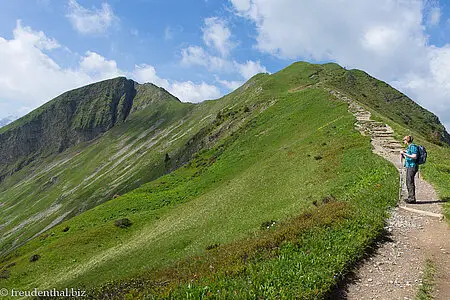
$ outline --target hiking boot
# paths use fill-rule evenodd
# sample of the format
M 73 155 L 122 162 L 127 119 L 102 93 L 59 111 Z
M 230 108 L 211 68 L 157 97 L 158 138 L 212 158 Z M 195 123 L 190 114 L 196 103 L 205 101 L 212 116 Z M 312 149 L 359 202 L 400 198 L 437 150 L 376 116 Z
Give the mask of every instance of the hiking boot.
M 415 204 L 416 202 L 416 200 L 412 200 L 406 199 L 404 201 L 409 204 Z

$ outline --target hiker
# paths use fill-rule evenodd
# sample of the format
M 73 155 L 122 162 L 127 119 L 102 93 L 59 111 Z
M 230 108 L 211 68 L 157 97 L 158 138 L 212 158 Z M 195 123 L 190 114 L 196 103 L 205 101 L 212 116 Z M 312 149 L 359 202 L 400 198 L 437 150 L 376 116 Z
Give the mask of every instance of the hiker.
M 405 136 L 402 141 L 408 146 L 406 150 L 401 151 L 401 156 L 404 161 L 404 167 L 406 167 L 406 184 L 408 192 L 408 198 L 404 200 L 407 203 L 416 203 L 415 188 L 415 184 L 414 180 L 415 176 L 418 171 L 418 165 L 417 161 L 418 155 L 418 149 L 417 145 L 413 144 L 413 136 Z

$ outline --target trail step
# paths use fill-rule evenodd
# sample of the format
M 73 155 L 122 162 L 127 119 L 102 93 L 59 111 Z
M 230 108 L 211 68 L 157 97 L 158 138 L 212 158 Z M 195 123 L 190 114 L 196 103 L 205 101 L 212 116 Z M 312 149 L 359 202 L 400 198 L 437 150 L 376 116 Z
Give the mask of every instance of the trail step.
M 443 214 L 440 214 L 427 211 L 420 210 L 404 206 L 400 205 L 399 204 L 399 208 L 422 215 L 439 218 L 440 220 L 444 219 L 444 218 Z

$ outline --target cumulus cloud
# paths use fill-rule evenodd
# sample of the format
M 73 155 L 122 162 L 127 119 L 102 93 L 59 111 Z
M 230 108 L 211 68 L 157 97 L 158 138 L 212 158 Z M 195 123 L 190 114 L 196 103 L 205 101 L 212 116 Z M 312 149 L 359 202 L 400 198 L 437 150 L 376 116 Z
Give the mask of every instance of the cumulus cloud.
M 150 82 L 164 88 L 182 101 L 197 103 L 209 99 L 215 99 L 221 96 L 221 92 L 216 86 L 208 84 L 204 82 L 197 84 L 190 81 L 183 82 L 167 80 L 158 76 L 154 67 L 146 64 L 136 65 L 134 71 L 128 75 L 139 83 L 145 83 Z
M 231 74 L 239 74 L 243 79 L 247 80 L 257 73 L 268 73 L 267 69 L 263 66 L 262 66 L 260 61 L 247 60 L 244 64 L 231 59 L 225 59 L 208 53 L 203 47 L 197 46 L 190 46 L 187 48 L 182 49 L 181 57 L 181 66 L 201 66 L 207 68 L 210 72 L 215 72 Z M 217 81 L 229 90 L 234 90 L 244 83 L 242 80 L 229 81 L 220 79 L 216 74 L 215 76 Z
M 440 21 L 440 7 L 434 3 L 431 9 L 426 7 L 427 3 L 419 0 L 404 1 L 396 0 L 366 1 L 356 0 L 332 1 L 283 0 L 274 1 L 256 0 L 230 0 L 236 14 L 253 22 L 257 31 L 256 47 L 262 52 L 271 54 L 282 59 L 303 59 L 315 61 L 332 60 L 346 67 L 363 69 L 374 76 L 395 85 L 423 106 L 435 112 L 446 124 L 450 123 L 450 111 L 441 109 L 450 107 L 450 97 L 448 97 L 448 86 L 440 79 L 449 77 L 450 69 L 445 62 L 448 45 L 441 48 L 429 46 L 424 23 L 431 25 L 436 24 Z M 427 17 L 426 8 L 430 11 Z
M 195 45 L 189 46 L 181 50 L 181 65 L 186 67 L 195 66 L 201 66 L 206 68 L 211 72 L 233 74 L 237 74 L 241 77 L 246 80 L 258 73 L 267 71 L 266 67 L 262 66 L 260 61 L 256 61 L 248 60 L 244 63 L 240 63 L 229 57 L 230 53 L 236 45 L 231 39 L 231 32 L 224 21 L 217 17 L 212 17 L 204 19 L 205 25 L 203 29 L 203 40 L 206 47 Z M 215 73 L 216 81 L 229 90 L 233 90 L 243 84 L 243 80 L 223 80 Z M 246 7 L 244 2 L 241 7 Z
M 102 56 L 95 52 L 87 51 L 85 56 L 81 60 L 79 66 L 81 71 L 86 74 L 95 79 L 96 78 L 100 79 L 118 77 L 124 74 L 118 69 L 117 64 L 114 60 L 108 60 Z
M 190 102 L 194 102 L 194 103 L 209 99 L 215 99 L 221 96 L 221 92 L 216 86 L 207 84 L 204 82 L 199 83 L 201 84 L 196 84 L 191 81 L 184 82 L 175 82 L 170 85 L 169 90 L 172 94 L 176 96 L 180 99 L 185 99 Z
M 218 77 L 216 79 L 217 83 L 218 82 L 225 87 L 230 90 L 234 90 L 238 88 L 244 84 L 244 81 L 233 81 L 223 80 Z
M 18 108 L 22 106 L 27 107 L 35 107 L 52 97 L 53 97 L 67 89 L 87 83 L 90 79 L 88 75 L 71 69 L 63 69 L 46 54 L 61 46 L 55 40 L 48 37 L 42 32 L 33 31 L 30 27 L 23 27 L 19 19 L 13 33 L 13 37 L 10 41 L 0 37 L 0 84 L 0 102 L 5 106 Z
M 14 30 L 12 39 L 7 39 L 0 37 L 0 93 L 0 118 L 9 115 L 22 115 L 41 105 L 47 101 L 68 90 L 94 82 L 119 76 L 129 76 L 140 82 L 150 82 L 163 87 L 174 93 L 180 100 L 194 102 L 219 97 L 220 93 L 217 87 L 202 82 L 197 84 L 190 81 L 184 82 L 171 81 L 158 76 L 154 67 L 145 64 L 137 65 L 130 71 L 121 70 L 114 60 L 109 60 L 96 52 L 88 51 L 83 55 L 78 56 L 78 64 L 73 67 L 62 67 L 51 58 L 52 51 L 64 48 L 55 40 L 47 36 L 41 31 L 34 31 L 29 27 L 23 26 L 19 19 Z
M 246 80 L 259 73 L 267 73 L 267 69 L 263 66 L 261 65 L 260 61 L 254 61 L 248 60 L 247 62 L 243 64 L 237 63 L 235 61 L 235 64 L 238 69 L 241 76 Z
M 68 14 L 66 16 L 70 21 L 72 25 L 75 30 L 82 34 L 100 34 L 105 32 L 119 19 L 114 13 L 110 5 L 106 3 L 102 3 L 101 9 L 94 8 L 91 10 L 86 8 L 82 6 L 75 0 L 69 0 L 68 4 L 69 8 Z
M 189 47 L 182 49 L 181 56 L 182 56 L 181 61 L 182 66 L 201 66 L 205 67 L 211 71 L 232 71 L 233 67 L 233 63 L 228 60 L 221 57 L 216 56 L 209 53 L 202 47 L 198 46 L 189 46 Z
M 156 73 L 156 69 L 153 66 L 145 64 L 140 64 L 142 65 L 136 65 L 134 70 L 131 74 L 131 77 L 138 82 L 142 83 L 146 83 L 149 82 L 166 89 L 169 87 L 169 83 L 167 79 L 163 79 L 159 77 Z
M 205 25 L 202 29 L 203 33 L 203 39 L 206 45 L 213 48 L 219 52 L 222 57 L 227 56 L 230 52 L 236 45 L 231 39 L 231 32 L 224 21 L 217 17 L 212 17 L 204 19 Z

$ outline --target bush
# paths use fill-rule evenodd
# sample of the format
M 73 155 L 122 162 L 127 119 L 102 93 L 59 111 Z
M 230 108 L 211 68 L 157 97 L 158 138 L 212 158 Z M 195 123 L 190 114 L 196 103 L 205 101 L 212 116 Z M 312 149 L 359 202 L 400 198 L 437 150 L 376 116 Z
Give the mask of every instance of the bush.
M 261 224 L 261 229 L 269 229 L 275 225 L 276 223 L 276 221 L 272 220 L 270 221 L 266 221 Z
M 30 262 L 34 262 L 40 259 L 40 255 L 36 254 L 34 255 L 32 255 L 29 260 Z
M 220 246 L 218 245 L 220 244 L 212 244 L 214 245 L 210 245 L 206 247 L 206 250 L 209 250 L 207 251 L 215 249 Z
M 114 225 L 120 228 L 126 228 L 131 226 L 132 224 L 132 222 L 127 218 L 122 218 L 124 219 L 119 219 L 114 222 Z
M 10 271 L 5 269 L 6 270 L 1 270 L 0 273 L 0 279 L 5 279 L 9 278 L 10 274 Z

